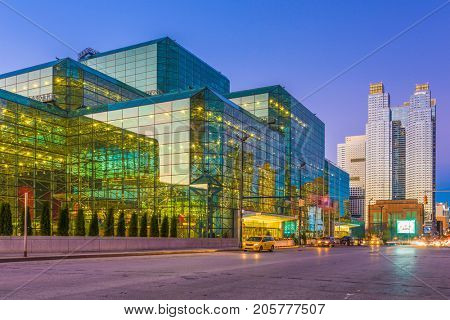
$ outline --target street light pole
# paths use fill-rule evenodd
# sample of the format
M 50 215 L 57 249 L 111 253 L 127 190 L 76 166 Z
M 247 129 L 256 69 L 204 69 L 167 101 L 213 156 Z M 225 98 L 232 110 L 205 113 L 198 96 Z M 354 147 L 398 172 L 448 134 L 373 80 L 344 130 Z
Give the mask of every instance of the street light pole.
M 249 137 L 249 135 L 245 134 L 243 134 L 239 139 L 241 143 L 241 155 L 240 168 L 241 174 L 240 178 L 239 195 L 239 246 L 241 249 L 243 245 L 243 201 L 244 197 L 243 193 L 244 189 L 244 150 L 245 142 Z
M 298 219 L 298 242 L 300 246 L 302 244 L 301 235 L 301 219 L 303 203 L 302 202 L 302 195 L 301 191 L 302 185 L 302 170 L 305 166 L 306 164 L 303 160 L 300 164 L 299 169 L 299 193 L 298 202 L 299 206 Z
M 28 221 L 27 216 L 28 218 L 27 209 L 28 197 L 28 193 L 25 193 L 24 195 L 25 199 L 24 210 L 24 257 L 27 257 L 27 235 Z

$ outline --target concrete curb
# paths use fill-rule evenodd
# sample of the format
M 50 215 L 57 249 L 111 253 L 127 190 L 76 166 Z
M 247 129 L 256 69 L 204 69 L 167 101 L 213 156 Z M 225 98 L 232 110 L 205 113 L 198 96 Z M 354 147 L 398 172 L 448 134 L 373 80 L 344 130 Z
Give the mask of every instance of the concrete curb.
M 204 249 L 182 250 L 167 250 L 149 251 L 141 252 L 143 251 L 129 252 L 120 252 L 98 253 L 87 253 L 67 255 L 36 256 L 22 257 L 18 257 L 0 258 L 0 264 L 4 263 L 36 261 L 57 260 L 81 259 L 98 258 L 128 257 L 129 256 L 141 256 L 164 255 L 189 254 L 197 253 L 198 254 L 205 253 L 209 253 L 229 251 L 241 251 L 238 249 L 231 248 L 229 249 Z

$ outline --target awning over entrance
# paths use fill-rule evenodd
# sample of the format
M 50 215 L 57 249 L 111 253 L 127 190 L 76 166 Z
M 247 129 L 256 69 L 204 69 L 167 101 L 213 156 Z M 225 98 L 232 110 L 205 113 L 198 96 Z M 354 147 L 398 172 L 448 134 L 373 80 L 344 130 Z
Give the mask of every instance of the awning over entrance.
M 293 221 L 297 220 L 297 218 L 292 216 L 288 216 L 272 214 L 267 214 L 258 212 L 244 211 L 243 215 L 243 219 L 246 221 L 251 222 L 256 222 L 273 223 L 280 222 Z
M 336 222 L 335 225 L 335 236 L 340 236 L 349 235 L 352 233 L 351 229 L 355 228 L 360 227 L 360 225 L 355 223 L 345 222 Z

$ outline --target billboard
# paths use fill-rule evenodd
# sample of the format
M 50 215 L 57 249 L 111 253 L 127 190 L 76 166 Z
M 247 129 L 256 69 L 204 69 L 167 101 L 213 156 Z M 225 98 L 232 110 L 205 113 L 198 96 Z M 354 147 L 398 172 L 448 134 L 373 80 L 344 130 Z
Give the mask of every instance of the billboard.
M 415 220 L 397 220 L 397 233 L 400 234 L 414 234 L 415 232 Z

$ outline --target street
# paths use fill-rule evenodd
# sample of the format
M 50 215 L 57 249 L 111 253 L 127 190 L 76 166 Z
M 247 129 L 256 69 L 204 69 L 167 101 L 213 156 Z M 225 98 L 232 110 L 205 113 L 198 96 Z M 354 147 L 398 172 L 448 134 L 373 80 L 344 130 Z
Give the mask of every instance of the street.
M 6 263 L 0 264 L 0 297 L 8 299 L 281 299 L 445 299 L 450 296 L 450 249 L 444 248 L 399 247 L 353 247 L 282 249 L 273 253 L 231 252 L 133 257 L 87 259 Z

